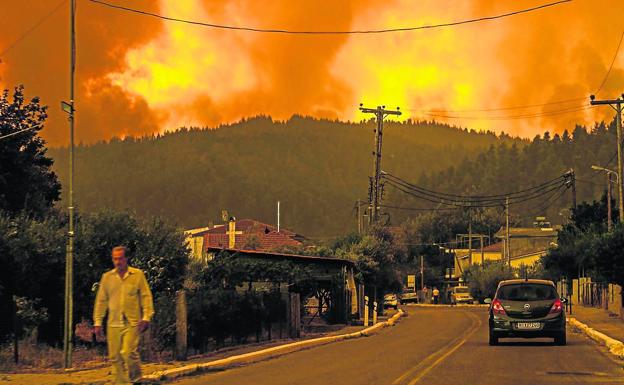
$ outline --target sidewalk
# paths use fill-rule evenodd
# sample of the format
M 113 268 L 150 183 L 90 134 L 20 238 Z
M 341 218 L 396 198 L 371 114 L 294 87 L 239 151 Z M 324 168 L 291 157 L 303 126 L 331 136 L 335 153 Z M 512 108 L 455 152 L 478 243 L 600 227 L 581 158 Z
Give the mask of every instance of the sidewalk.
M 573 306 L 573 307 L 571 316 L 584 323 L 590 327 L 605 334 L 614 339 L 624 342 L 624 320 L 616 315 L 612 315 L 607 311 L 600 308 L 586 307 L 578 305 Z
M 69 372 L 61 370 L 49 370 L 37 372 L 25 373 L 0 373 L 0 384 L 5 385 L 25 385 L 29 384 L 46 385 L 79 385 L 95 384 L 100 385 L 106 384 L 110 377 L 110 366 L 105 366 L 92 369 L 77 370 Z M 207 362 L 232 356 L 256 351 L 283 344 L 295 341 L 299 341 L 324 336 L 330 336 L 355 332 L 364 328 L 361 326 L 346 326 L 338 330 L 327 333 L 322 333 L 306 334 L 299 340 L 285 339 L 268 341 L 227 348 L 200 356 L 183 362 L 176 361 L 164 363 L 144 363 L 142 367 L 144 375 L 169 369 L 177 368 L 192 364 Z

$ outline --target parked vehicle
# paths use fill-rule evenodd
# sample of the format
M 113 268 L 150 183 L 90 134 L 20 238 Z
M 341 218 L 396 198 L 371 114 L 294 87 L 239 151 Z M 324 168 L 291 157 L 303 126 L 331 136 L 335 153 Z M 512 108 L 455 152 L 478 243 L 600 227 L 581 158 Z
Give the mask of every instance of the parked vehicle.
M 384 295 L 383 307 L 386 308 L 391 308 L 398 309 L 398 305 L 399 303 L 398 296 L 395 294 L 392 293 Z
M 408 292 L 403 292 L 400 299 L 401 304 L 412 303 L 418 303 L 418 295 L 416 292 L 412 291 L 406 291 Z
M 489 345 L 498 345 L 499 338 L 512 337 L 531 338 L 542 337 L 552 337 L 557 345 L 566 345 L 566 323 L 564 307 L 565 299 L 560 298 L 552 281 L 532 279 L 517 280 L 500 281 L 493 300 L 486 299 L 486 303 L 490 303 L 489 314 Z
M 451 291 L 450 295 L 451 303 L 459 304 L 462 303 L 466 303 L 470 304 L 474 302 L 474 299 L 470 293 L 469 287 L 465 286 L 457 286 L 450 289 Z

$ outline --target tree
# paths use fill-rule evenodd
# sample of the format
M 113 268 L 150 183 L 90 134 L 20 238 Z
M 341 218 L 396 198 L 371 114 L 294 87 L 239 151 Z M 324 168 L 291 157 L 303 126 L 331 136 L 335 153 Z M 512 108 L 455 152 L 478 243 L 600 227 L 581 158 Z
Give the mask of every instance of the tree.
M 355 262 L 358 272 L 357 278 L 364 284 L 371 299 L 376 294 L 379 303 L 385 291 L 400 291 L 402 287 L 400 266 L 406 261 L 406 251 L 404 246 L 400 244 L 396 234 L 391 232 L 387 227 L 379 226 L 373 226 L 368 233 L 362 236 L 355 234 L 350 234 L 334 242 L 334 257 L 348 259 Z
M 488 298 L 493 298 L 497 288 L 498 283 L 503 280 L 514 278 L 514 270 L 505 264 L 498 261 L 484 261 L 484 265 L 472 265 L 465 270 L 464 274 L 464 278 L 470 289 L 473 298 L 481 300 Z
M 174 340 L 175 322 L 173 315 L 175 311 L 175 292 L 183 287 L 190 252 L 186 246 L 183 232 L 174 226 L 158 218 L 146 219 L 138 219 L 134 213 L 107 210 L 78 216 L 77 231 L 82 235 L 76 241 L 74 291 L 75 320 L 91 319 L 95 294 L 96 284 L 104 272 L 112 268 L 110 253 L 113 246 L 124 245 L 129 248 L 129 262 L 132 266 L 142 269 L 145 273 L 154 297 L 155 307 L 154 328 L 158 338 L 154 339 L 160 344 L 157 349 L 172 345 Z
M 5 89 L 0 96 L 0 136 L 11 134 L 13 135 L 0 140 L 0 209 L 12 215 L 24 211 L 30 215 L 41 217 L 52 207 L 53 203 L 59 199 L 60 193 L 60 185 L 55 174 L 51 169 L 54 160 L 46 156 L 45 142 L 38 135 L 47 117 L 46 106 L 42 106 L 38 97 L 32 98 L 30 102 L 25 102 L 24 89 L 22 85 L 14 88 L 12 97 L 9 97 L 9 90 Z M 28 127 L 36 127 L 30 130 L 19 132 Z
M 36 317 L 36 324 L 25 319 L 20 319 L 27 322 L 21 326 L 32 328 L 38 326 L 42 340 L 54 342 L 58 332 L 58 326 L 62 320 L 63 308 L 63 265 L 65 246 L 65 240 L 63 230 L 63 223 L 57 216 L 51 216 L 41 219 L 30 218 L 24 214 L 12 216 L 0 212 L 0 263 L 3 267 L 0 271 L 0 313 L 8 316 L 0 324 L 0 340 L 15 332 L 20 336 L 23 330 L 12 330 L 11 317 L 15 310 L 16 301 L 20 312 L 20 303 L 42 311 L 38 305 L 47 308 L 47 323 Z
M 621 262 L 617 255 L 621 255 L 621 248 L 620 238 L 623 227 L 617 223 L 611 233 L 607 232 L 606 220 L 607 206 L 606 193 L 601 199 L 590 202 L 582 202 L 572 212 L 572 223 L 565 225 L 558 234 L 557 247 L 550 250 L 548 254 L 542 258 L 542 263 L 546 271 L 551 277 L 556 279 L 562 276 L 572 277 L 579 276 L 582 272 L 597 280 L 610 280 L 617 283 L 622 282 Z M 618 210 L 614 209 L 615 216 Z M 616 205 L 612 202 L 612 207 Z

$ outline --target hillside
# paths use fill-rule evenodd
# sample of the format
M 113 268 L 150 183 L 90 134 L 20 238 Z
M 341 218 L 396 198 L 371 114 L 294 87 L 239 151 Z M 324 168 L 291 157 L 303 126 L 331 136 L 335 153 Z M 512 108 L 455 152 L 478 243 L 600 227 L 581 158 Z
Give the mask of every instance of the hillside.
M 281 200 L 281 219 L 284 226 L 311 237 L 331 237 L 355 228 L 354 204 L 357 198 L 367 199 L 368 177 L 372 173 L 373 123 L 347 123 L 293 116 L 288 122 L 274 122 L 269 118 L 259 117 L 214 129 L 184 129 L 174 133 L 137 139 L 130 138 L 77 147 L 75 196 L 79 210 L 93 210 L 101 208 L 132 209 L 141 215 L 163 215 L 171 218 L 187 228 L 220 222 L 221 210 L 226 209 L 238 218 L 253 218 L 270 223 L 276 223 L 276 201 Z M 385 126 L 384 136 L 383 169 L 416 181 L 423 173 L 439 172 L 500 142 L 524 142 L 506 137 L 500 139 L 491 133 L 478 133 L 435 123 L 417 122 L 396 123 L 388 122 Z M 67 179 L 67 148 L 52 148 L 49 153 L 55 160 L 54 168 L 65 187 Z
M 616 148 L 615 127 L 613 123 L 609 127 L 602 123 L 588 130 L 584 127 L 577 126 L 571 133 L 564 131 L 562 135 L 551 135 L 547 133 L 532 140 L 529 144 L 519 147 L 500 144 L 491 147 L 470 160 L 458 164 L 443 171 L 431 171 L 421 177 L 418 184 L 442 192 L 465 195 L 503 194 L 526 189 L 560 176 L 568 170 L 573 169 L 576 177 L 577 203 L 600 198 L 606 188 L 606 178 L 604 173 L 593 170 L 590 166 L 595 165 L 616 169 Z M 510 210 L 511 214 L 518 217 L 527 225 L 531 224 L 535 216 L 547 216 L 552 223 L 560 224 L 566 221 L 569 215 L 568 209 L 572 204 L 572 190 L 564 188 L 549 192 L 541 198 L 512 206 Z M 388 198 L 399 204 L 432 206 L 427 204 L 395 191 Z M 613 183 L 613 197 L 617 197 L 617 185 Z

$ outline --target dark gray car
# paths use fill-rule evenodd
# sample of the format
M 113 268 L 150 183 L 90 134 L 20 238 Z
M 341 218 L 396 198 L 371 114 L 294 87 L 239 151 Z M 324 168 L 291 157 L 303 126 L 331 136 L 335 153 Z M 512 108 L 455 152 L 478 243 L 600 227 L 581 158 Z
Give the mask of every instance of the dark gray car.
M 547 337 L 552 337 L 557 345 L 566 345 L 566 324 L 564 304 L 566 300 L 559 298 L 553 281 L 531 279 L 523 280 L 509 280 L 500 282 L 494 298 L 491 302 L 489 310 L 489 345 L 498 345 L 499 338 L 512 337 L 528 338 Z

